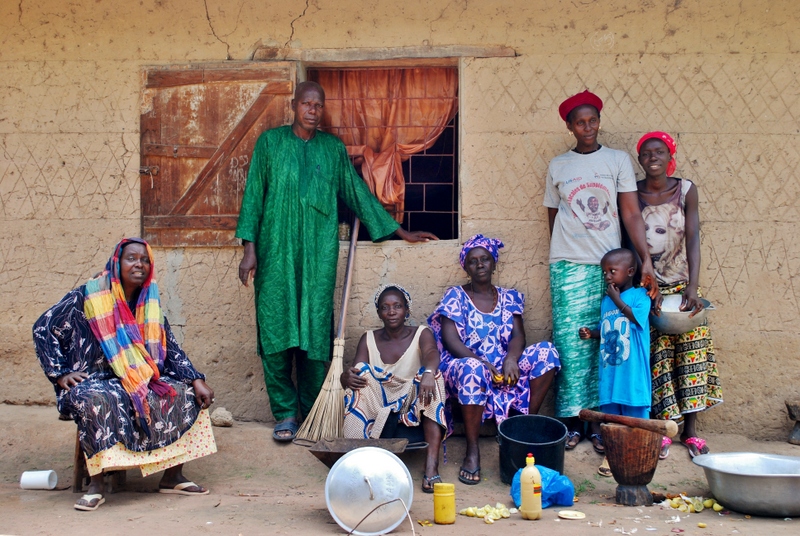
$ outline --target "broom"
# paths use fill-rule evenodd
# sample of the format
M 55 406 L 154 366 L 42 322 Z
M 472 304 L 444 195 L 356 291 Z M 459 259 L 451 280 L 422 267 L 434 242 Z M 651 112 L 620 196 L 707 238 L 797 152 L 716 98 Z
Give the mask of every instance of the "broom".
M 295 443 L 304 446 L 311 446 L 322 438 L 338 438 L 342 436 L 344 405 L 344 390 L 340 382 L 340 377 L 343 371 L 344 333 L 347 308 L 348 303 L 360 221 L 356 216 L 352 226 L 346 270 L 342 294 L 342 300 L 331 364 L 319 394 L 313 406 L 296 435 Z

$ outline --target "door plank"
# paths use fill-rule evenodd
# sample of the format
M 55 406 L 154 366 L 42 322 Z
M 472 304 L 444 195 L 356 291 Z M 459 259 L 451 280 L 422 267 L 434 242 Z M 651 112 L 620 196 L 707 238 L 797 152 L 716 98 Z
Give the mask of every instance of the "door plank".
M 190 229 L 195 228 L 212 229 L 235 230 L 238 222 L 238 215 L 221 214 L 219 215 L 180 215 L 158 216 L 144 216 L 143 221 L 145 226 L 150 229 Z
M 210 182 L 225 163 L 224 157 L 235 148 L 275 97 L 274 93 L 268 91 L 270 84 L 268 84 L 249 108 L 235 128 L 230 133 L 211 157 L 197 177 L 181 197 L 170 212 L 172 214 L 179 214 L 186 213 L 197 200 L 201 192 Z
M 156 247 L 206 247 L 239 245 L 234 235 L 252 151 L 258 137 L 265 130 L 291 122 L 290 102 L 297 67 L 291 62 L 274 63 L 267 67 L 243 64 L 238 66 L 210 64 L 199 68 L 185 67 L 153 68 L 145 73 L 145 104 L 141 117 L 140 165 L 159 167 L 158 175 L 142 174 L 140 178 L 142 236 Z
M 145 87 L 149 89 L 175 87 L 185 85 L 201 84 L 211 82 L 238 82 L 283 81 L 290 77 L 289 69 L 283 67 L 271 68 L 248 68 L 238 69 L 234 68 L 222 69 L 197 69 L 175 70 L 153 70 L 146 73 Z
M 200 158 L 207 159 L 212 157 L 218 148 L 215 146 L 193 146 L 162 144 L 148 143 L 142 145 L 142 156 L 151 156 L 181 158 Z

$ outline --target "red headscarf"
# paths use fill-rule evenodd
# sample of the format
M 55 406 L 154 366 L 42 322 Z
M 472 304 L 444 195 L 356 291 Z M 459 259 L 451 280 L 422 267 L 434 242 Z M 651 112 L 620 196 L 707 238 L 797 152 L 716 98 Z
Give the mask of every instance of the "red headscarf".
M 637 155 L 640 151 L 640 149 L 644 142 L 650 139 L 658 139 L 666 144 L 672 157 L 669 163 L 668 163 L 666 172 L 668 177 L 674 173 L 677 165 L 674 157 L 677 149 L 676 141 L 666 132 L 658 131 L 654 131 L 648 133 L 641 137 L 637 144 Z
M 576 108 L 583 105 L 590 105 L 596 108 L 599 114 L 603 107 L 603 101 L 596 95 L 587 90 L 572 96 L 561 103 L 559 107 L 559 113 L 562 119 L 566 122 L 570 112 Z

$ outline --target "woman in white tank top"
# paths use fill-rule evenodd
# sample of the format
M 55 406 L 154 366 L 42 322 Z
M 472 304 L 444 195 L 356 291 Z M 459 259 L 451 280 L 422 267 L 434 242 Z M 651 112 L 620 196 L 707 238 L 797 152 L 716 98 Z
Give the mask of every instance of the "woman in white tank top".
M 394 419 L 406 426 L 422 426 L 427 447 L 427 454 L 422 486 L 423 492 L 432 493 L 434 483 L 442 481 L 438 473 L 439 451 L 446 427 L 444 413 L 445 387 L 439 368 L 440 357 L 433 335 L 427 326 L 408 327 L 406 320 L 410 315 L 411 300 L 408 292 L 397 284 L 380 288 L 375 298 L 377 312 L 384 325 L 381 329 L 367 331 L 359 340 L 353 366 L 344 370 L 340 380 L 346 390 L 345 399 L 344 436 L 351 438 L 379 438 L 388 419 Z

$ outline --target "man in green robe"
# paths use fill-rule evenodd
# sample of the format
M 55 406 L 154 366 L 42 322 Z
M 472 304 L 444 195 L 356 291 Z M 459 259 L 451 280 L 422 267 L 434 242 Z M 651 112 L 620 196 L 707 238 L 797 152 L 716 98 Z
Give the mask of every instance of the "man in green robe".
M 352 166 L 343 143 L 336 136 L 316 130 L 322 118 L 325 98 L 323 88 L 314 82 L 303 82 L 297 86 L 292 105 L 294 124 L 269 130 L 261 134 L 254 148 L 236 232 L 244 245 L 244 255 L 239 268 L 239 278 L 246 287 L 251 276 L 254 280 L 258 343 L 272 412 L 277 422 L 273 434 L 276 441 L 291 441 L 297 433 L 299 417 L 308 415 L 325 378 L 326 365 L 330 358 L 333 298 L 339 249 L 337 197 L 341 198 L 366 226 L 373 241 L 385 239 L 394 233 L 408 242 L 419 242 L 437 238 L 428 232 L 405 232 L 383 208 Z M 296 363 L 297 388 L 291 381 L 293 356 Z

